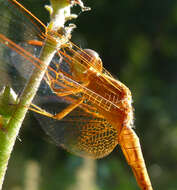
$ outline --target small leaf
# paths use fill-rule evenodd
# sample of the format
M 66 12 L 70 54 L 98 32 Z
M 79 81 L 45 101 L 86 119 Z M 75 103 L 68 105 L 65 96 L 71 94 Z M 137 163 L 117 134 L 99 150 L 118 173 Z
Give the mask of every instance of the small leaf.
M 6 86 L 1 90 L 0 95 L 0 115 L 3 117 L 10 117 L 12 114 L 15 108 L 15 104 L 17 103 L 16 99 L 17 101 L 17 96 L 15 92 L 14 93 L 13 89 L 8 86 Z

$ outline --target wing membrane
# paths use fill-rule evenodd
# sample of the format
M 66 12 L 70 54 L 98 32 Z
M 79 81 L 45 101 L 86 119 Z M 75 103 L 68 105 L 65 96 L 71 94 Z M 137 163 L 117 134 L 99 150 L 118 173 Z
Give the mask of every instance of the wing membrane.
M 35 38 L 41 39 L 42 35 L 45 34 L 45 29 L 46 31 L 45 25 L 39 20 L 35 20 L 38 19 L 34 16 L 28 11 L 19 4 L 17 4 L 18 2 L 14 0 L 0 0 L 0 12 L 1 22 L 0 33 L 5 34 L 3 35 L 8 35 L 9 38 L 16 43 L 23 42 L 28 40 L 37 39 Z
M 97 158 L 101 158 L 109 154 L 114 148 L 118 142 L 118 134 L 116 129 L 105 119 L 97 114 L 98 115 L 92 114 L 92 109 L 90 105 L 90 111 L 87 111 L 89 106 L 83 103 L 83 104 L 74 110 L 68 115 L 61 120 L 60 121 L 38 115 L 37 116 L 41 125 L 44 130 L 52 139 L 57 145 L 61 146 L 66 149 L 70 152 L 83 157 L 88 157 L 96 159 Z M 62 103 L 60 99 L 55 109 L 57 110 L 62 107 Z M 54 109 L 55 106 L 53 105 L 50 111 Z M 66 106 L 66 99 L 63 99 L 65 104 Z M 50 124 L 46 126 L 46 122 Z M 72 102 L 67 101 L 68 104 Z M 56 101 L 54 103 L 56 106 Z

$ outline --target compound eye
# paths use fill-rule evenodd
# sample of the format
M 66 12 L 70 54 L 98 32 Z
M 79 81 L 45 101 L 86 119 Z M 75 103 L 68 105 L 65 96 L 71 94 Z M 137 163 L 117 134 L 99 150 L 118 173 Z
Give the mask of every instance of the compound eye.
M 93 69 L 99 73 L 102 73 L 102 62 L 98 54 L 94 50 L 88 49 L 83 49 L 85 50 L 78 51 L 74 54 L 72 64 L 71 63 L 72 71 L 72 75 L 78 79 L 82 81 L 87 79 L 88 76 L 87 73 L 88 70 Z
M 89 67 L 91 67 L 100 72 L 102 72 L 102 62 L 97 52 L 93 50 L 89 49 L 84 49 L 84 53 L 83 51 L 81 54 L 87 61 L 87 65 L 88 63 Z

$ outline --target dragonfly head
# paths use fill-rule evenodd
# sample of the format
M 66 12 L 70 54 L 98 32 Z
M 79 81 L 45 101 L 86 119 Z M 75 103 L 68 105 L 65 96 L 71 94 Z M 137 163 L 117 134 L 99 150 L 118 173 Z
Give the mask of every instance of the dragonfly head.
M 74 56 L 73 57 L 73 63 L 72 70 L 73 76 L 79 78 L 81 80 L 86 80 L 88 77 L 90 72 L 89 71 L 100 73 L 102 73 L 102 62 L 98 54 L 98 53 L 93 50 L 89 49 L 84 49 L 84 50 L 76 52 Z

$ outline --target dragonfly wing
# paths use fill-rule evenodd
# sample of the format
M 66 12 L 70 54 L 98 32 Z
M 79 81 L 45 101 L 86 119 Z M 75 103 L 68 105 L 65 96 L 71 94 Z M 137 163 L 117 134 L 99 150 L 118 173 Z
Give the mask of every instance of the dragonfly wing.
M 40 115 L 36 115 L 42 127 L 48 136 L 49 135 L 56 145 L 61 146 L 70 152 L 82 157 L 88 157 L 96 159 L 97 158 L 101 158 L 109 154 L 114 148 L 118 142 L 118 135 L 117 131 L 107 120 L 100 116 L 101 117 L 93 115 L 91 109 L 89 110 L 87 105 L 82 104 L 82 105 L 78 107 L 65 117 L 61 120 L 56 120 L 46 117 Z M 56 96 L 53 100 L 53 106 L 51 103 L 51 108 L 50 112 L 55 113 L 53 109 L 55 108 L 57 111 L 63 108 L 63 104 L 64 105 L 72 103 L 63 98 L 58 99 L 58 106 L 56 103 Z M 49 99 L 47 101 L 49 104 Z M 52 98 L 51 101 L 52 103 Z
M 1 84 L 18 84 L 18 86 L 21 86 L 20 81 L 23 83 L 24 79 L 21 78 L 28 78 L 34 67 L 32 63 L 30 64 L 28 60 L 24 56 L 20 56 L 19 53 L 14 45 L 8 43 L 3 37 L 6 37 L 19 46 L 32 54 L 36 53 L 36 48 L 28 44 L 28 40 L 40 39 L 40 35 L 45 29 L 41 24 L 36 22 L 36 20 L 21 8 L 15 5 L 12 0 L 0 0 L 0 16 L 1 20 L 0 33 L 0 74 L 2 74 L 1 81 L 0 79 Z M 19 77 L 18 72 L 22 76 Z
M 0 0 L 0 12 L 1 22 L 0 33 L 5 35 L 9 37 L 10 39 L 16 43 L 23 42 L 25 41 L 39 39 L 42 35 L 42 33 L 45 33 L 45 26 L 44 26 L 38 22 L 35 18 L 28 13 L 26 11 L 11 0 Z

